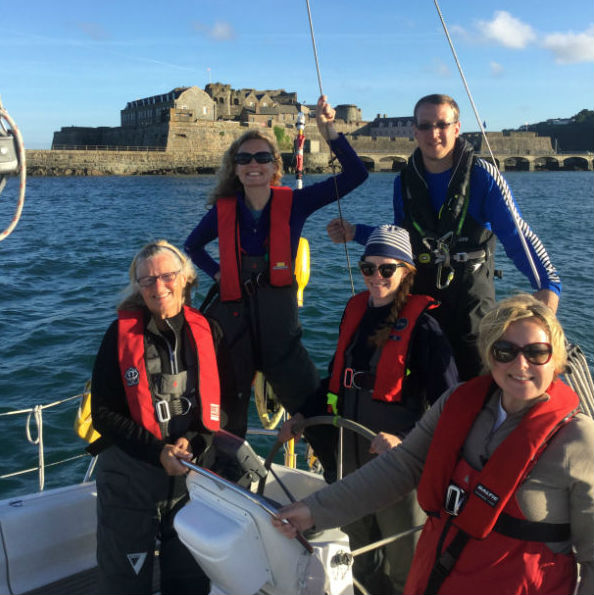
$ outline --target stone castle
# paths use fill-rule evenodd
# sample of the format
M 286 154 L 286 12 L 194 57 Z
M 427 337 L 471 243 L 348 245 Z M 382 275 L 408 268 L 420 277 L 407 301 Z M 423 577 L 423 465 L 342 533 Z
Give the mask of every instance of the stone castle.
M 227 84 L 216 83 L 206 85 L 205 90 L 194 87 L 178 87 L 169 92 L 129 102 L 121 112 L 121 125 L 117 127 L 62 127 L 60 131 L 54 133 L 52 149 L 70 149 L 89 146 L 138 148 L 143 147 L 167 151 L 203 149 L 207 141 L 214 151 L 219 149 L 215 136 L 224 137 L 228 131 L 232 137 L 234 131 L 241 135 L 243 128 L 252 126 L 294 128 L 299 111 L 306 115 L 306 127 L 315 117 L 315 105 L 307 105 L 298 101 L 297 92 L 287 92 L 283 89 L 273 90 L 233 89 Z M 336 109 L 338 119 L 347 127 L 361 126 L 361 109 L 352 105 L 338 105 Z M 223 144 L 227 146 L 230 140 L 226 138 Z
M 232 89 L 229 84 L 213 83 L 200 90 L 197 86 L 176 88 L 168 92 L 128 102 L 121 112 L 121 125 L 117 127 L 64 127 L 55 133 L 51 151 L 29 151 L 30 172 L 58 176 L 63 170 L 78 175 L 153 173 L 213 173 L 217 168 L 224 152 L 232 141 L 252 126 L 272 129 L 285 156 L 286 165 L 290 166 L 297 115 L 301 112 L 305 114 L 306 127 L 305 166 L 307 171 L 322 171 L 328 167 L 328 146 L 320 139 L 315 122 L 316 106 L 299 102 L 296 92 L 281 90 Z M 348 104 L 335 106 L 337 130 L 348 135 L 352 145 L 371 171 L 395 171 L 402 168 L 416 146 L 413 135 L 413 116 L 391 117 L 378 114 L 373 121 L 363 122 L 360 107 Z M 488 132 L 487 136 L 499 167 L 527 169 L 546 167 L 560 168 L 567 166 L 555 156 L 550 137 L 540 137 L 534 132 Z M 484 139 L 480 133 L 464 133 L 479 155 L 487 155 Z

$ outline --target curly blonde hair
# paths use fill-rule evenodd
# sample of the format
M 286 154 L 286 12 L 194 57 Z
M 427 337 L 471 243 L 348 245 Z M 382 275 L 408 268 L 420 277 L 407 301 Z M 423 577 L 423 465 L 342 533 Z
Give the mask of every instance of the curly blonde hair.
M 238 152 L 241 145 L 246 142 L 252 140 L 263 140 L 268 144 L 274 159 L 274 163 L 276 171 L 271 182 L 272 187 L 280 184 L 283 174 L 283 169 L 282 158 L 275 138 L 271 135 L 259 129 L 253 129 L 247 131 L 233 142 L 224 154 L 221 165 L 217 173 L 217 181 L 208 201 L 208 205 L 213 205 L 218 198 L 232 196 L 244 188 L 235 173 L 236 165 L 234 161 L 235 156 Z
M 561 374 L 565 369 L 567 362 L 567 355 L 565 335 L 560 323 L 551 309 L 545 304 L 531 295 L 522 293 L 500 301 L 495 307 L 484 316 L 479 325 L 478 348 L 485 371 L 489 372 L 491 368 L 491 352 L 493 344 L 500 339 L 510 325 L 517 321 L 528 319 L 534 319 L 546 332 L 552 347 L 552 359 L 555 364 L 555 374 Z
M 137 270 L 141 263 L 159 254 L 166 253 L 173 254 L 177 261 L 179 262 L 180 270 L 186 277 L 186 284 L 184 288 L 184 301 L 187 305 L 191 305 L 191 288 L 197 284 L 197 274 L 193 264 L 189 258 L 179 249 L 164 239 L 159 239 L 145 245 L 134 257 L 129 268 L 129 284 L 124 290 L 124 297 L 117 307 L 117 310 L 124 310 L 137 309 L 145 305 L 137 280 Z

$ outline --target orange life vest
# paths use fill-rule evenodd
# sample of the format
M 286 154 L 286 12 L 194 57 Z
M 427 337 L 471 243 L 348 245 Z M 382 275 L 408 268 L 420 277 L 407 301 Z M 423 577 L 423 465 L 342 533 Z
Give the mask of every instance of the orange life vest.
M 237 221 L 237 197 L 222 197 L 216 201 L 220 264 L 220 295 L 221 301 L 235 301 L 240 300 L 242 296 L 240 278 L 241 249 L 239 227 Z M 289 187 L 271 187 L 272 193 L 270 208 L 269 254 L 269 281 L 272 286 L 279 287 L 288 286 L 293 283 L 290 219 L 293 193 Z
M 372 398 L 388 402 L 400 402 L 402 395 L 402 386 L 406 373 L 406 358 L 412 333 L 414 329 L 418 318 L 427 308 L 436 306 L 436 301 L 425 295 L 409 295 L 406 303 L 399 315 L 399 319 L 394 326 L 386 343 L 383 347 L 377 367 Z M 343 382 L 345 361 L 345 352 L 351 341 L 359 325 L 368 306 L 370 292 L 366 291 L 352 297 L 347 304 L 340 327 L 339 336 L 329 386 L 330 392 L 338 395 Z
M 144 329 L 144 315 L 142 310 L 135 311 L 119 311 L 118 316 L 118 347 L 119 363 L 126 395 L 132 419 L 161 440 L 162 435 L 156 415 L 145 364 Z M 209 430 L 217 432 L 220 428 L 220 390 L 218 370 L 212 335 L 208 321 L 197 310 L 184 305 L 184 316 L 196 346 L 199 372 L 197 392 L 201 406 L 203 424 Z

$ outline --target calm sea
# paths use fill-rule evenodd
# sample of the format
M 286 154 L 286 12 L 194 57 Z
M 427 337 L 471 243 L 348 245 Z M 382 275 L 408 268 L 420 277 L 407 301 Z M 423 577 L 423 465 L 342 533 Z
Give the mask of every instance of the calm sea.
M 114 318 L 120 290 L 127 284 L 127 268 L 134 253 L 147 241 L 163 237 L 180 246 L 205 212 L 205 199 L 215 179 L 210 176 L 195 177 L 168 177 L 30 178 L 22 219 L 13 234 L 0 244 L 0 413 L 52 402 L 80 393 L 91 372 L 94 357 L 106 328 Z M 594 174 L 590 172 L 509 172 L 506 176 L 522 212 L 545 245 L 565 284 L 559 316 L 571 341 L 581 344 L 591 365 L 594 357 L 593 333 L 594 321 Z M 319 368 L 324 371 L 334 349 L 340 317 L 350 292 L 344 247 L 331 244 L 325 233 L 326 222 L 337 215 L 336 204 L 324 208 L 309 219 L 303 231 L 311 246 L 311 276 L 301 313 L 305 343 Z M 374 224 L 392 222 L 391 193 L 393 174 L 375 174 L 361 187 L 341 201 L 345 219 Z M 71 430 L 77 404 L 73 403 L 45 411 L 43 434 L 47 463 L 80 453 L 84 444 Z M 24 416 L 0 417 L 0 474 L 36 466 L 37 446 L 27 443 Z M 511 265 L 499 247 L 496 266 L 503 270 L 503 278 L 496 283 L 498 297 L 529 288 L 526 280 Z M 55 467 L 46 471 L 46 488 L 81 479 L 87 460 L 82 460 L 67 468 Z M 0 498 L 37 490 L 37 477 L 33 474 L 0 481 Z M 0 226 L 4 229 L 13 212 L 17 188 L 14 178 L 0 197 Z M 202 274 L 193 303 L 198 306 L 212 282 Z M 356 265 L 362 248 L 349 244 L 351 262 Z M 363 287 L 357 273 L 353 275 L 357 291 Z M 311 183 L 324 176 L 308 176 L 304 184 Z M 294 180 L 287 176 L 284 183 L 292 185 Z

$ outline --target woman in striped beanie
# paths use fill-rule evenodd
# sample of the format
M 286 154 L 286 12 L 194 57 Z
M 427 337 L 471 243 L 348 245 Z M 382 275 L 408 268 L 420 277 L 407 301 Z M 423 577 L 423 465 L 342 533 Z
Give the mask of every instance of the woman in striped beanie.
M 367 290 L 352 297 L 347 304 L 341 323 L 337 348 L 332 363 L 327 396 L 328 408 L 378 433 L 371 443 L 355 433 L 345 432 L 343 447 L 343 473 L 350 473 L 377 455 L 398 445 L 430 405 L 446 390 L 458 382 L 457 371 L 449 344 L 435 319 L 427 312 L 438 305 L 431 297 L 409 294 L 416 272 L 408 231 L 394 225 L 379 225 L 369 236 L 359 266 Z M 412 535 L 355 558 L 354 576 L 372 594 L 389 594 L 402 592 L 415 547 L 417 537 Z M 369 543 L 407 530 L 424 522 L 424 515 L 417 503 L 414 491 L 402 501 L 345 527 L 353 550 Z M 280 439 L 289 439 L 303 418 L 323 414 L 322 408 L 326 401 L 317 394 L 281 430 Z M 318 442 L 310 427 L 308 437 L 325 468 L 326 479 L 332 479 L 332 458 L 329 454 L 327 430 L 325 444 Z M 333 441 L 331 449 L 334 456 L 335 445 Z

